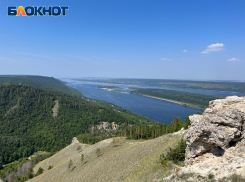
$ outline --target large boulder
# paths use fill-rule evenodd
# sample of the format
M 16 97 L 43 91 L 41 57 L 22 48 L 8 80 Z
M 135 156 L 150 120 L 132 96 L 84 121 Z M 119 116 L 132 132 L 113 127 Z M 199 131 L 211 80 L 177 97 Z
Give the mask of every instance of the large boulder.
M 222 156 L 228 148 L 235 146 L 239 142 L 244 139 L 245 131 L 243 130 L 245 121 L 245 98 L 243 97 L 232 96 L 227 98 L 210 101 L 209 106 L 204 112 L 203 115 L 196 115 L 190 116 L 191 125 L 188 130 L 185 136 L 186 142 L 187 143 L 185 164 L 190 164 L 195 163 L 195 158 L 202 155 L 206 153 L 211 153 L 216 156 Z

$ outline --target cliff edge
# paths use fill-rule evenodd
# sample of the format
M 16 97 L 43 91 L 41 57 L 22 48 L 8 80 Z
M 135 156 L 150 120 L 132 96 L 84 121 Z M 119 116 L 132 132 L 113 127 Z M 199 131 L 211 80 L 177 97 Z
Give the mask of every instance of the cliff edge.
M 186 133 L 185 137 L 187 145 L 185 163 L 187 166 L 182 169 L 182 172 L 186 172 L 200 173 L 201 175 L 214 174 L 216 178 L 221 178 L 229 176 L 234 173 L 244 176 L 245 166 L 245 123 L 245 98 L 243 97 L 232 96 L 224 99 L 220 99 L 209 102 L 209 107 L 204 111 L 203 115 L 196 115 L 190 116 L 191 125 Z

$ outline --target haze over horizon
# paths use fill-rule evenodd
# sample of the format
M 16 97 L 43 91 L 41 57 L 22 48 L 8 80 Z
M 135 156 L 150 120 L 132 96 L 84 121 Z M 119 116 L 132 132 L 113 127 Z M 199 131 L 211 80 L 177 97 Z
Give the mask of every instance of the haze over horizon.
M 50 76 L 58 78 L 96 77 L 127 78 L 181 79 L 192 80 L 245 80 L 244 70 L 245 66 L 245 57 L 244 53 L 245 43 L 245 14 L 244 10 L 245 2 L 241 0 L 235 1 L 223 0 L 213 1 L 209 0 L 203 1 L 191 1 L 169 0 L 165 1 L 135 0 L 123 0 L 115 1 L 111 0 L 75 1 L 56 0 L 36 2 L 28 0 L 24 1 L 10 0 L 1 3 L 0 12 L 0 20 L 3 28 L 0 29 L 0 75 L 37 75 Z M 52 17 L 47 16 L 41 17 L 13 17 L 7 16 L 7 6 L 61 6 L 70 6 L 66 16 Z

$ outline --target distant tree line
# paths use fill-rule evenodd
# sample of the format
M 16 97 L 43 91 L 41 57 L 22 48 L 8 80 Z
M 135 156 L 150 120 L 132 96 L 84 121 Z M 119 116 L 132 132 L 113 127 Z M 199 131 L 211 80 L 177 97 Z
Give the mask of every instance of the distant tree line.
M 132 90 L 131 93 L 142 95 L 146 95 L 175 101 L 184 103 L 185 104 L 188 106 L 194 107 L 202 109 L 206 109 L 209 105 L 209 101 L 217 99 L 221 99 L 224 97 L 208 95 L 194 93 L 179 91 L 170 90 L 160 89 L 153 89 L 133 88 L 133 92 Z
M 170 133 L 176 132 L 180 130 L 182 128 L 187 129 L 190 124 L 189 115 L 188 115 L 184 121 L 186 122 L 182 122 L 180 118 L 181 117 L 174 117 L 173 121 L 169 125 L 167 124 L 163 124 L 159 123 L 154 125 L 141 125 L 137 126 L 127 127 L 123 131 L 118 134 L 118 136 L 123 136 L 128 138 L 129 139 L 136 139 L 134 140 L 141 139 L 151 139 L 156 138 L 163 135 Z M 195 114 L 201 114 L 203 113 L 199 112 Z
M 17 84 L 35 87 L 44 89 L 49 90 L 56 91 L 72 95 L 77 96 L 82 98 L 86 98 L 85 97 L 82 93 L 77 90 L 66 85 L 65 86 L 65 82 L 62 81 L 54 78 L 53 77 L 37 76 L 30 76 L 26 75 L 28 76 L 0 76 L 0 84 L 7 84 L 5 83 L 12 84 Z

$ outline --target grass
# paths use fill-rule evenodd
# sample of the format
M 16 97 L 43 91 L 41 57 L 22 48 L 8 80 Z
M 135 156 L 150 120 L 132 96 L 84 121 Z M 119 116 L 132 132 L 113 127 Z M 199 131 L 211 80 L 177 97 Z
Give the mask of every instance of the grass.
M 172 147 L 183 137 L 179 135 L 163 135 L 165 136 L 150 140 L 127 140 L 123 137 L 119 137 L 111 139 L 104 140 L 93 145 L 74 143 L 68 146 L 48 159 L 41 162 L 34 167 L 34 173 L 41 167 L 44 169 L 44 173 L 30 180 L 32 182 L 61 181 L 101 181 L 99 182 L 108 181 L 123 181 L 127 182 L 148 181 L 152 181 L 157 179 L 161 179 L 170 174 L 171 174 L 171 170 L 174 170 L 174 165 L 170 163 L 167 165 L 173 169 L 165 171 L 159 161 L 160 154 Z M 66 169 L 71 159 L 74 165 L 74 169 L 70 170 Z M 101 156 L 97 157 L 96 151 L 99 147 Z M 81 155 L 84 154 L 84 160 L 81 162 Z M 81 146 L 81 150 L 77 150 L 77 146 Z M 48 170 L 49 166 L 53 166 L 53 169 Z

